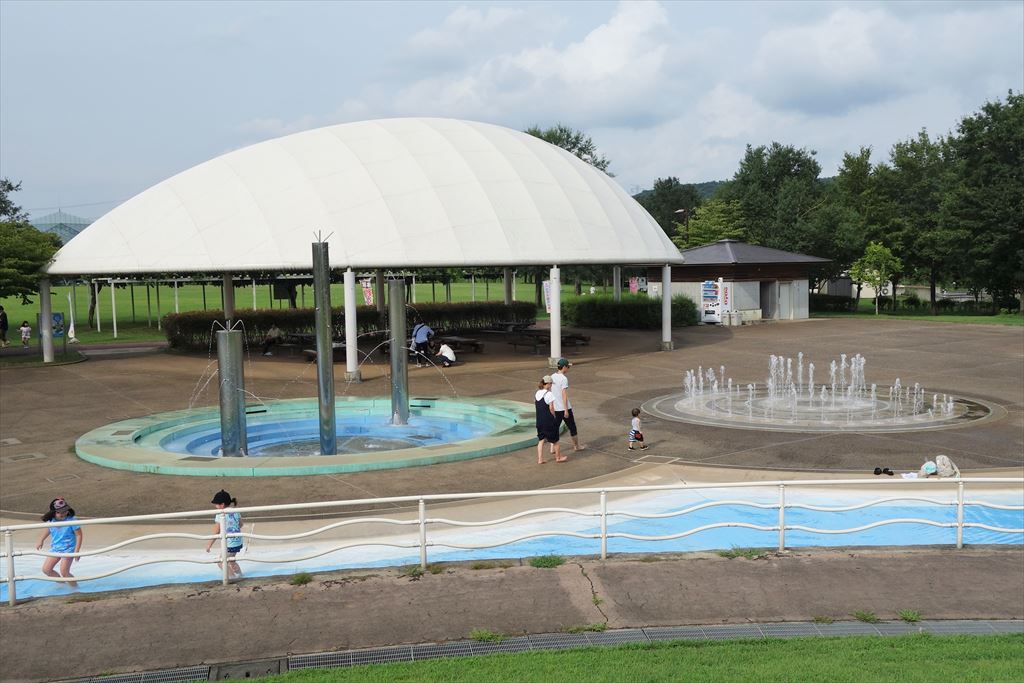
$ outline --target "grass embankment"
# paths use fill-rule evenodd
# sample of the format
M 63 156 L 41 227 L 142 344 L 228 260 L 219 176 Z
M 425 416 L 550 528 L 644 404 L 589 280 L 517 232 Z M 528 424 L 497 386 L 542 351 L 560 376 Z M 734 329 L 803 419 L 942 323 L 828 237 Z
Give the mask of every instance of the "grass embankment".
M 144 285 L 114 289 L 119 332 L 115 341 L 113 335 L 113 319 L 110 288 L 100 289 L 99 300 L 101 331 L 90 330 L 87 319 L 90 293 L 85 285 L 74 287 L 76 337 L 83 343 L 96 343 L 146 341 L 163 341 L 167 338 L 157 327 L 157 318 L 175 311 L 175 290 L 170 285 L 160 285 L 159 306 L 155 287 L 148 288 Z M 205 306 L 202 285 L 183 285 L 177 288 L 177 310 L 181 312 L 221 308 L 221 287 L 212 284 L 205 287 Z M 474 288 L 470 282 L 458 282 L 451 285 L 452 302 L 502 300 L 503 283 L 478 281 Z M 9 340 L 24 319 L 33 327 L 33 344 L 37 337 L 38 295 L 34 295 L 31 304 L 22 304 L 19 296 L 0 299 L 9 317 L 10 325 Z M 67 295 L 73 292 L 71 286 L 57 286 L 53 288 L 52 311 L 64 313 L 66 327 L 70 322 L 71 307 Z M 445 287 L 439 284 L 416 283 L 416 302 L 445 301 Z M 272 300 L 270 287 L 258 284 L 255 289 L 255 309 L 287 307 L 287 301 Z M 235 287 L 235 305 L 237 310 L 251 310 L 254 306 L 253 287 Z M 534 301 L 534 283 L 525 283 L 519 280 L 515 288 L 515 301 Z M 301 307 L 313 307 L 312 287 L 306 285 L 304 300 L 300 286 L 296 303 Z M 343 306 L 343 284 L 333 284 L 331 288 L 332 305 Z M 562 286 L 562 299 L 575 295 L 573 285 Z M 363 304 L 361 294 L 357 292 L 357 304 Z M 541 310 L 538 318 L 548 318 Z M 597 287 L 597 293 L 603 293 L 603 288 Z
M 658 643 L 612 647 L 429 660 L 423 662 L 370 665 L 345 669 L 307 670 L 261 679 L 269 683 L 359 683 L 515 681 L 519 683 L 562 680 L 595 683 L 682 681 L 693 683 L 722 681 L 760 683 L 800 681 L 826 681 L 830 683 L 862 683 L 866 681 L 898 681 L 908 683 L 946 681 L 990 683 L 1021 681 L 1024 674 L 1024 635 L 962 636 L 935 636 L 924 634 L 896 637 L 854 637 Z
M 933 315 L 927 310 L 913 310 L 898 308 L 896 312 L 886 311 L 880 311 L 876 316 L 872 299 L 861 299 L 856 312 L 811 312 L 811 318 L 831 318 L 873 320 L 909 320 L 916 321 L 990 325 L 1019 326 L 1024 326 L 1024 313 L 1001 313 L 994 315 L 980 312 L 967 314 L 954 312 Z

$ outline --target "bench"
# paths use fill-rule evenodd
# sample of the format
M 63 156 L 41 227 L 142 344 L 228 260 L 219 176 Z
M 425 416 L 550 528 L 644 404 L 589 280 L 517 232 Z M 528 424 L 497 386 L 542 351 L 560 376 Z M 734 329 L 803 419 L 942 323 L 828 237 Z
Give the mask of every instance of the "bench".
M 340 362 L 346 360 L 346 344 L 343 342 L 334 342 L 332 345 L 332 358 L 333 362 Z M 306 357 L 309 362 L 316 362 L 318 353 L 316 349 L 303 349 L 302 354 Z
M 534 354 L 538 356 L 540 349 L 550 346 L 550 339 L 547 337 L 524 337 L 516 339 L 510 340 L 507 343 L 513 347 L 514 352 L 521 346 L 531 348 Z M 562 338 L 562 350 L 571 349 L 577 352 L 581 346 L 587 345 L 588 341 L 576 338 Z
M 484 343 L 476 339 L 455 335 L 440 335 L 434 338 L 436 341 L 448 344 L 454 351 L 460 351 L 465 347 L 470 347 L 475 353 L 482 353 L 484 349 Z

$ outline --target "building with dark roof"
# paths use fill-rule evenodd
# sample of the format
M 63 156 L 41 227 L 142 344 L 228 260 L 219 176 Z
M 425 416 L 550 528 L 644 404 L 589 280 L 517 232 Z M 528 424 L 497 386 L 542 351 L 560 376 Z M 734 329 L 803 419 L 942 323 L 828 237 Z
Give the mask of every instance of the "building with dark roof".
M 749 244 L 733 239 L 725 239 L 714 243 L 681 251 L 685 261 L 684 265 L 673 267 L 672 295 L 684 294 L 696 301 L 705 322 L 751 322 L 757 320 L 781 320 L 804 319 L 810 316 L 808 303 L 810 271 L 830 261 L 827 259 Z M 712 296 L 723 301 L 712 304 Z M 734 313 L 731 318 L 723 313 Z

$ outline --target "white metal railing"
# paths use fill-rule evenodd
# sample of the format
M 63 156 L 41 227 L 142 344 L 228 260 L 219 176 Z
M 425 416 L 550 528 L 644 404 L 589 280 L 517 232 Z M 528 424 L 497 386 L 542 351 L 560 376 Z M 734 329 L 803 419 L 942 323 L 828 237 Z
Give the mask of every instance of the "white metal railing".
M 197 564 L 221 564 L 221 582 L 228 584 L 227 540 L 231 537 L 275 541 L 306 539 L 354 525 L 377 524 L 399 527 L 417 527 L 417 541 L 391 542 L 378 538 L 338 544 L 315 552 L 279 558 L 244 557 L 245 562 L 265 564 L 301 562 L 346 549 L 371 546 L 387 546 L 403 549 L 419 549 L 420 566 L 426 568 L 429 547 L 474 550 L 499 547 L 538 537 L 559 536 L 600 540 L 600 559 L 607 559 L 608 539 L 621 538 L 643 541 L 674 540 L 717 528 L 744 528 L 777 533 L 779 551 L 786 549 L 786 530 L 823 534 L 849 534 L 894 524 L 911 523 L 947 528 L 956 527 L 956 548 L 962 548 L 964 528 L 978 528 L 1006 534 L 1024 534 L 1024 528 L 1006 528 L 964 521 L 964 507 L 972 506 L 1011 511 L 1024 511 L 1024 505 L 1007 505 L 965 498 L 967 485 L 984 485 L 1020 491 L 1024 503 L 1024 478 L 979 478 L 895 480 L 859 479 L 827 480 L 802 480 L 630 486 L 427 495 L 231 508 L 241 514 L 334 510 L 370 505 L 417 503 L 416 518 L 361 517 L 332 522 L 307 531 L 290 534 L 259 534 L 249 531 L 226 533 L 226 524 L 220 524 L 220 535 L 179 532 L 161 532 L 134 537 L 101 548 L 77 553 L 55 553 L 39 550 L 16 550 L 14 534 L 72 525 L 89 526 L 176 520 L 215 521 L 222 511 L 208 510 L 1 526 L 9 604 L 16 604 L 18 581 L 32 580 L 60 582 L 96 580 L 151 564 L 178 562 Z M 14 558 L 20 556 L 72 558 L 99 556 L 138 543 L 167 539 L 183 539 L 191 541 L 220 540 L 218 557 L 200 560 L 185 556 L 161 557 L 128 564 L 102 573 L 71 578 L 16 574 Z M 800 509 L 825 512 L 846 512 L 897 501 L 956 507 L 956 522 L 942 522 L 921 518 L 892 518 L 844 529 L 827 529 L 786 523 L 786 509 Z M 659 519 L 679 517 L 708 508 L 737 505 L 767 510 L 778 509 L 778 523 L 769 527 L 736 520 L 717 522 L 666 535 L 647 535 L 608 531 L 608 518 Z M 599 533 L 584 533 L 562 529 L 542 529 L 492 543 L 475 544 L 458 543 L 427 537 L 430 525 L 459 528 L 492 527 L 534 516 L 553 513 L 599 519 Z M 733 489 L 777 489 L 779 499 L 773 504 L 741 499 L 709 501 L 671 512 L 650 513 L 608 508 L 608 493 L 636 494 L 661 491 L 690 491 Z M 595 496 L 597 505 L 593 510 L 594 500 L 584 507 L 538 507 L 493 519 L 469 521 L 427 516 L 427 504 L 553 496 Z M 786 490 L 866 486 L 881 488 L 888 486 L 935 489 L 955 488 L 955 501 L 903 493 L 850 505 L 831 507 L 786 501 Z

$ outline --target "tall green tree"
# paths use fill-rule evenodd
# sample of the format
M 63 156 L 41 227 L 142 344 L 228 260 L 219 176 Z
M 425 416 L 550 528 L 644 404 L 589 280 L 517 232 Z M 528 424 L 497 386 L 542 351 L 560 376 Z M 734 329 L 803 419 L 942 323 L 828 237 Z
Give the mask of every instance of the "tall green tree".
M 29 295 L 37 292 L 43 269 L 51 260 L 55 252 L 62 245 L 55 234 L 42 232 L 27 222 L 27 215 L 13 200 L 11 195 L 20 189 L 20 183 L 14 184 L 4 177 L 0 182 L 0 298 L 19 295 L 24 304 L 30 303 Z
M 850 269 L 850 276 L 854 281 L 869 283 L 875 290 L 875 314 L 878 315 L 881 289 L 894 275 L 902 270 L 903 265 L 898 257 L 894 256 L 888 248 L 876 242 L 870 242 L 866 248 L 863 256 L 853 263 Z
M 819 178 L 821 167 L 814 158 L 816 152 L 774 142 L 770 146 L 747 147 L 746 152 L 733 179 L 716 192 L 717 199 L 739 202 L 743 213 L 743 229 L 751 243 L 780 249 L 793 249 L 798 222 L 819 204 L 822 192 L 822 184 Z
M 19 191 L 21 187 L 21 182 L 14 183 L 7 178 L 0 178 L 0 220 L 18 222 L 27 222 L 28 218 L 28 214 L 19 206 L 15 204 L 11 196 L 15 192 Z
M 966 232 L 954 223 L 941 220 L 941 208 L 954 182 L 954 169 L 951 146 L 943 136 L 933 141 L 924 129 L 915 138 L 894 144 L 890 154 L 889 166 L 892 172 L 879 175 L 886 182 L 879 186 L 880 191 L 888 194 L 895 209 L 893 223 L 899 234 L 896 250 L 909 274 L 929 282 L 932 313 L 937 314 L 936 292 L 938 284 L 953 275 L 966 241 Z
M 682 184 L 675 176 L 666 178 L 659 178 L 655 181 L 652 191 L 641 194 L 636 199 L 653 216 L 669 238 L 682 234 L 684 241 L 695 210 L 703 203 L 695 186 L 691 184 Z
M 710 199 L 698 207 L 690 219 L 688 232 L 679 233 L 671 239 L 679 248 L 684 249 L 709 244 L 724 239 L 746 240 L 746 235 L 743 229 L 743 219 L 742 208 L 739 202 Z
M 560 123 L 545 130 L 536 125 L 530 127 L 523 132 L 546 141 L 568 151 L 589 164 L 609 175 L 614 175 L 607 171 L 610 162 L 605 156 L 601 154 L 592 139 L 582 131 L 577 130 Z
M 1000 299 L 1009 299 L 1024 288 L 1024 94 L 1009 91 L 1005 101 L 987 102 L 980 111 L 961 120 L 957 135 L 951 142 L 955 155 L 955 181 L 943 204 L 940 222 L 946 230 L 962 229 L 967 234 L 958 276 L 976 290 L 987 289 L 992 297 L 994 311 L 998 309 Z

